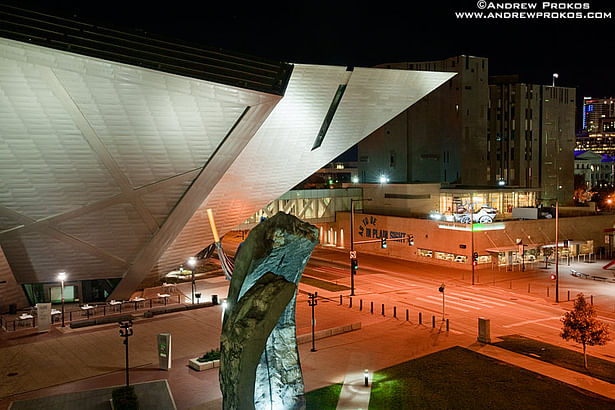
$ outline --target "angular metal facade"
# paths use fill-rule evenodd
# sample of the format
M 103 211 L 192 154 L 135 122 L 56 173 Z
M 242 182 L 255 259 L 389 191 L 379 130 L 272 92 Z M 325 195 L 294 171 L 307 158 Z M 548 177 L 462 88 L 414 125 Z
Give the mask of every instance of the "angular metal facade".
M 55 282 L 58 271 L 66 271 L 72 280 L 124 277 L 111 297 L 124 299 L 145 280 L 158 278 L 213 241 L 203 211 L 212 207 L 222 235 L 450 78 L 450 73 L 440 73 L 334 67 L 295 65 L 282 95 L 114 62 L 0 38 L 0 244 L 17 283 Z M 320 148 L 311 148 L 339 84 L 348 85 Z

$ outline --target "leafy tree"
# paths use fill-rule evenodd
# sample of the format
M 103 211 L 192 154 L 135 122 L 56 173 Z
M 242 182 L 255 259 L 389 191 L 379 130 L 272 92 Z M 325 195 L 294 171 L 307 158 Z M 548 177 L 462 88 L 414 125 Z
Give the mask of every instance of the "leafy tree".
M 565 340 L 572 340 L 583 345 L 584 367 L 588 369 L 586 350 L 586 346 L 604 345 L 609 339 L 608 325 L 596 319 L 596 312 L 594 306 L 587 303 L 583 293 L 579 293 L 571 311 L 565 313 L 561 320 L 563 324 L 561 335 Z

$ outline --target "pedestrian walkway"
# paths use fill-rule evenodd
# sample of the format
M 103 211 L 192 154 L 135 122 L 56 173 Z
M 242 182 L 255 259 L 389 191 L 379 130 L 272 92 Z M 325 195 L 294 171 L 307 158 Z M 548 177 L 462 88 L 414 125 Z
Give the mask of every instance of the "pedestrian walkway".
M 493 345 L 488 345 L 477 343 L 467 347 L 474 351 L 487 356 L 531 371 L 560 381 L 568 384 L 606 397 L 615 400 L 615 389 L 613 384 L 570 370 L 516 353 Z
M 343 386 L 341 390 L 339 400 L 337 406 L 337 410 L 368 410 L 371 391 L 371 382 L 365 387 L 365 376 L 364 371 L 354 371 L 346 374 Z M 368 372 L 368 380 L 372 380 L 373 372 Z

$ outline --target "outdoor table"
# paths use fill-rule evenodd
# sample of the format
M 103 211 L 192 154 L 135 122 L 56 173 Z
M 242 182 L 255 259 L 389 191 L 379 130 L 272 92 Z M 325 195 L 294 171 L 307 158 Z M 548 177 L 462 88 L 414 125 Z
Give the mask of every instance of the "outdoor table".
M 110 307 L 113 308 L 114 312 L 117 308 L 117 306 L 122 304 L 122 302 L 121 301 L 111 300 L 109 303 Z
M 143 302 L 147 299 L 140 297 L 136 297 L 131 301 L 134 302 L 135 310 L 137 310 L 137 303 L 139 302 Z
M 29 314 L 21 314 L 17 319 L 19 320 L 20 326 L 23 322 L 23 324 L 27 323 L 25 321 L 32 319 L 32 325 L 34 328 L 34 319 L 33 315 Z
M 86 305 L 82 305 L 84 306 L 81 306 L 81 309 L 85 311 L 88 319 L 89 319 L 90 315 L 90 311 L 96 307 L 94 306 Z
M 168 294 L 158 294 L 159 299 L 160 298 L 163 298 L 164 302 L 165 307 L 167 304 L 167 299 L 172 295 Z

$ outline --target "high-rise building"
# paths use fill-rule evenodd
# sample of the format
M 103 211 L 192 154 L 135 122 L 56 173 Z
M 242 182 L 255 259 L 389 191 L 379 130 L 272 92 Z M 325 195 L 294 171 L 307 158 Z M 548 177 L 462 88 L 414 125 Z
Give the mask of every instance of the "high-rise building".
M 606 128 L 612 128 L 615 120 L 615 101 L 612 97 L 610 98 L 595 99 L 590 97 L 584 97 L 583 114 L 583 129 L 589 133 L 597 133 L 604 132 Z
M 358 144 L 359 180 L 368 183 L 386 181 L 394 183 L 441 182 L 485 185 L 487 181 L 481 163 L 486 161 L 485 145 L 487 130 L 486 114 L 488 101 L 488 59 L 462 55 L 439 61 L 386 64 L 377 67 L 395 69 L 455 72 L 455 76 L 419 102 L 390 121 Z
M 429 62 L 388 64 L 379 66 L 385 68 L 456 72 L 456 76 L 360 142 L 358 148 L 359 181 L 369 183 L 387 182 L 395 183 L 439 182 L 457 185 L 492 186 L 539 189 L 538 199 L 547 204 L 554 203 L 556 199 L 563 203 L 572 199 L 573 191 L 575 124 L 575 89 L 522 83 L 517 76 L 488 77 L 488 59 L 463 55 L 439 61 Z
M 542 188 L 540 199 L 548 203 L 558 200 L 564 203 L 571 199 L 573 194 L 574 149 L 575 88 L 527 84 L 519 82 L 517 76 L 490 77 L 488 118 L 489 126 L 487 140 L 487 168 L 488 182 L 492 185 L 504 180 L 506 185 L 527 188 Z
M 576 150 L 590 150 L 596 153 L 605 154 L 611 156 L 615 156 L 615 100 L 612 98 L 594 99 L 590 97 L 584 97 L 583 114 L 583 130 L 577 135 L 576 144 Z

